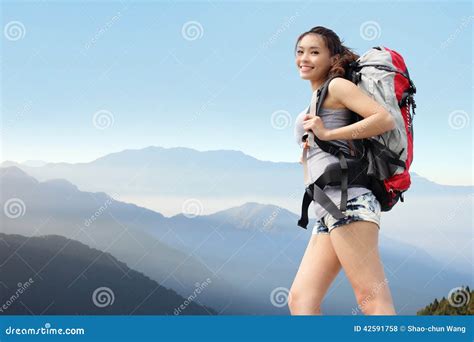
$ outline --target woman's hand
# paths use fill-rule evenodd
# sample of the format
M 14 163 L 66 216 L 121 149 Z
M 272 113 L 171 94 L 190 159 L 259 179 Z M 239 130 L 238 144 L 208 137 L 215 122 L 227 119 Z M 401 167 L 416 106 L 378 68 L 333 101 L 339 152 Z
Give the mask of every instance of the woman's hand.
M 320 140 L 324 141 L 329 140 L 330 132 L 330 130 L 325 127 L 323 122 L 321 118 L 319 116 L 309 115 L 311 114 L 306 114 L 303 120 L 303 128 L 307 131 L 311 130 Z

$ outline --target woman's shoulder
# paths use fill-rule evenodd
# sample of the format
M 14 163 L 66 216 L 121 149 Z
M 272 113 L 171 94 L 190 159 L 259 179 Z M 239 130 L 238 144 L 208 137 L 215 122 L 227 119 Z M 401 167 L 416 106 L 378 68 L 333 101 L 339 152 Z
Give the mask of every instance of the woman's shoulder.
M 328 89 L 328 95 L 332 95 L 334 98 L 338 99 L 348 94 L 354 87 L 357 88 L 357 86 L 352 82 L 344 78 L 340 77 L 336 77 L 329 82 Z
M 351 87 L 356 86 L 352 82 L 341 77 L 336 77 L 329 82 L 327 95 L 322 107 L 324 109 L 333 110 L 337 110 L 348 109 L 340 100 L 342 96 L 343 98 L 347 92 L 350 91 Z
M 328 87 L 328 91 L 335 91 L 341 90 L 355 86 L 355 84 L 341 76 L 342 77 L 334 77 L 329 83 Z

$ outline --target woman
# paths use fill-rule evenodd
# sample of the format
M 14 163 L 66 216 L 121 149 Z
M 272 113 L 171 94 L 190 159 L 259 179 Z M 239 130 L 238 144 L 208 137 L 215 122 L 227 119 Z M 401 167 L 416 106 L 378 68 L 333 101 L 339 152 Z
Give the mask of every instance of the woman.
M 347 208 L 344 219 L 337 220 L 316 203 L 314 205 L 317 221 L 310 240 L 291 288 L 288 303 L 292 315 L 321 315 L 321 304 L 330 285 L 342 267 L 352 286 L 359 307 L 355 312 L 361 311 L 367 315 L 391 315 L 396 314 L 378 250 L 378 238 L 380 219 L 380 204 L 369 189 L 362 187 L 350 187 L 348 191 Z M 395 128 L 395 123 L 387 110 L 364 93 L 353 83 L 338 76 L 330 82 L 327 95 L 318 116 L 310 115 L 303 111 L 296 120 L 295 129 L 296 138 L 299 144 L 306 131 L 311 131 L 321 140 L 341 144 L 347 144 L 347 140 L 354 139 L 355 132 L 358 140 L 378 135 Z M 303 34 L 298 38 L 296 46 L 296 65 L 302 79 L 310 81 L 312 92 L 317 91 L 329 77 L 344 75 L 347 64 L 359 58 L 342 44 L 338 36 L 331 30 L 318 26 Z M 327 165 L 338 161 L 337 157 L 322 151 L 318 146 L 308 151 L 308 171 L 312 182 L 320 176 Z M 337 187 L 327 187 L 323 190 L 339 208 L 341 190 Z M 350 124 L 351 111 L 356 113 L 362 118 L 358 122 Z

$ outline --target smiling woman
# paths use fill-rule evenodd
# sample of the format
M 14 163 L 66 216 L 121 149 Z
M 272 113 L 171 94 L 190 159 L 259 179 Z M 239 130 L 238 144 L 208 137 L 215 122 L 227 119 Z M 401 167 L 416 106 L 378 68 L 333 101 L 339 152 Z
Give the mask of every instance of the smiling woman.
M 320 27 L 314 30 L 314 34 L 305 33 L 300 36 L 295 47 L 297 66 L 300 70 L 301 79 L 310 80 L 314 92 L 321 85 L 321 81 L 329 77 L 338 76 L 344 76 L 346 71 L 345 66 L 351 62 L 355 61 L 359 56 L 354 53 L 335 39 L 328 39 L 323 35 L 317 34 L 317 32 L 328 33 L 324 28 Z
M 378 238 L 381 210 L 381 205 L 370 189 L 361 182 L 359 186 L 352 186 L 341 192 L 341 185 L 326 186 L 321 191 L 317 202 L 315 196 L 314 209 L 318 219 L 290 291 L 289 306 L 292 314 L 321 314 L 321 304 L 328 288 L 339 272 L 343 268 L 353 288 L 360 309 L 366 314 L 395 314 L 391 295 L 378 252 Z M 301 78 L 310 82 L 313 95 L 310 108 L 312 112 L 304 111 L 297 117 L 295 125 L 295 138 L 304 149 L 305 185 L 308 186 L 320 178 L 329 166 L 335 165 L 342 168 L 344 159 L 339 153 L 329 153 L 324 147 L 327 141 L 331 142 L 331 147 L 341 151 L 347 151 L 347 156 L 357 156 L 360 150 L 354 146 L 354 131 L 359 139 L 378 135 L 396 128 L 394 121 L 386 109 L 362 91 L 354 84 L 344 78 L 349 64 L 357 60 L 358 56 L 342 44 L 338 36 L 331 30 L 318 26 L 303 34 L 297 39 L 295 61 Z M 303 228 L 308 223 L 302 218 L 299 223 Z M 320 95 L 324 99 L 316 105 Z M 354 120 L 354 113 L 361 119 Z M 316 184 L 312 189 L 316 195 Z M 319 143 L 314 144 L 313 138 Z

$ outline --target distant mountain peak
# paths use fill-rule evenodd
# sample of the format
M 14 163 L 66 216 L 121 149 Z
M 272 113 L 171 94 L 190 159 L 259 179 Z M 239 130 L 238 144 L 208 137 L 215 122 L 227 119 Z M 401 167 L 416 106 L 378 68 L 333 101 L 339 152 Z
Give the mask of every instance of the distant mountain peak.
M 270 204 L 264 204 L 256 202 L 247 202 L 241 205 L 222 210 L 212 214 L 199 216 L 204 219 L 216 220 L 220 222 L 224 221 L 231 224 L 235 227 L 241 229 L 258 229 L 270 231 L 275 228 L 273 223 L 277 217 L 279 222 L 283 216 L 286 223 L 287 219 L 296 221 L 297 219 L 295 214 L 284 208 Z M 168 218 L 171 219 L 187 219 L 192 220 L 192 218 L 188 218 L 183 214 L 179 214 Z
M 242 210 L 248 210 L 256 212 L 269 209 L 271 210 L 282 209 L 275 205 L 271 204 L 265 204 L 257 202 L 247 202 L 235 208 Z
M 25 176 L 25 177 L 29 176 L 28 174 L 18 167 L 16 166 L 10 166 L 6 167 L 2 167 L 0 170 L 2 174 L 6 174 L 20 176 Z
M 42 184 L 51 188 L 58 189 L 60 189 L 64 191 L 79 191 L 79 190 L 76 185 L 64 179 L 53 179 L 42 182 Z
M 189 167 L 196 165 L 212 169 L 220 169 L 234 163 L 236 167 L 245 168 L 254 168 L 261 167 L 261 163 L 269 163 L 257 159 L 238 150 L 216 150 L 200 151 L 186 147 L 171 147 L 167 148 L 156 146 L 150 146 L 138 149 L 128 149 L 108 154 L 92 161 L 86 164 L 91 166 L 112 167 L 129 167 L 134 164 L 137 167 L 153 167 L 159 165 L 163 165 L 168 168 L 173 167 L 178 167 L 186 165 Z
M 14 179 L 15 180 L 21 180 L 24 182 L 28 182 L 36 184 L 39 182 L 33 177 L 32 177 L 25 172 L 23 170 L 16 166 L 10 166 L 8 167 L 4 167 L 0 168 L 0 177 L 2 181 Z
M 20 182 L 15 184 L 21 184 L 28 185 L 29 182 L 34 185 L 41 184 L 42 186 L 46 186 L 51 189 L 55 189 L 65 191 L 79 191 L 76 185 L 65 179 L 60 178 L 47 180 L 40 182 L 35 178 L 29 175 L 24 171 L 18 167 L 14 166 L 4 168 L 0 168 L 0 177 L 3 182 L 8 181 Z
M 13 166 L 18 166 L 22 164 L 19 163 L 14 161 L 6 160 L 7 161 L 3 161 L 0 165 L 0 167 L 5 168 Z
M 213 218 L 221 220 L 223 219 L 233 224 L 235 227 L 243 229 L 257 229 L 269 231 L 276 229 L 287 229 L 290 225 L 286 227 L 288 220 L 292 220 L 296 223 L 297 218 L 295 214 L 286 209 L 275 205 L 258 203 L 256 202 L 247 202 L 239 206 L 230 208 L 207 216 L 209 218 Z M 276 221 L 283 222 L 285 227 L 275 227 L 274 224 Z

